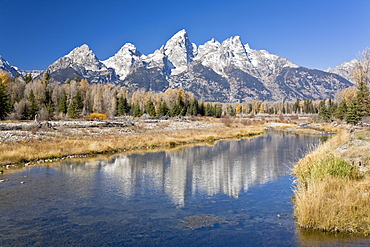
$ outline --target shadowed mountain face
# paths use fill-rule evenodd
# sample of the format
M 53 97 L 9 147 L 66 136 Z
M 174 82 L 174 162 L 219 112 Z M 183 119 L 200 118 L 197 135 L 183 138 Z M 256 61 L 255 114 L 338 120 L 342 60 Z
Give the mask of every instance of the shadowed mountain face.
M 263 50 L 252 50 L 248 44 L 243 44 L 239 36 L 231 37 L 221 43 L 213 39 L 199 46 L 191 42 L 185 30 L 181 30 L 172 37 L 159 49 L 148 55 L 143 55 L 133 44 L 127 43 L 113 56 L 101 62 L 86 44 L 76 48 L 50 65 L 47 69 L 54 80 L 63 82 L 69 79 L 73 79 L 77 76 L 86 79 L 91 83 L 115 84 L 125 86 L 131 91 L 142 88 L 154 91 L 163 91 L 169 88 L 181 88 L 194 93 L 197 97 L 206 101 L 231 102 L 238 102 L 252 100 L 270 100 L 274 101 L 302 99 L 322 99 L 333 98 L 337 91 L 353 85 L 350 81 L 337 74 L 301 67 L 291 62 L 287 59 Z M 3 69 L 13 74 L 17 72 L 17 68 L 12 67 L 4 60 L 1 64 L 9 65 Z

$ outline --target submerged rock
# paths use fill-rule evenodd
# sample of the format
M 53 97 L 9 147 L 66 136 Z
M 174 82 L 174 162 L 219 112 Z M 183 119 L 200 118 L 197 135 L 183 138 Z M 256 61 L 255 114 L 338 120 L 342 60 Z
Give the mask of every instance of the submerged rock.
M 228 220 L 224 217 L 217 216 L 212 214 L 213 215 L 208 215 L 202 214 L 200 215 L 188 216 L 183 219 L 185 220 L 181 220 L 182 224 L 183 225 L 193 230 L 205 227 L 214 227 L 214 225 L 219 224 L 223 224 L 225 223 L 231 225 L 235 225 L 239 224 L 235 221 L 230 221 Z

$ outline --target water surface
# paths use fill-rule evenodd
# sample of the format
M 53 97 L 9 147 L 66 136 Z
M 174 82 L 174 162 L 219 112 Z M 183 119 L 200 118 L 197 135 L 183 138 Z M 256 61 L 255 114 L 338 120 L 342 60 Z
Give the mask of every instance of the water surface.
M 351 246 L 366 245 L 367 239 L 348 238 L 303 232 L 295 228 L 291 201 L 293 181 L 289 174 L 292 165 L 310 149 L 319 143 L 319 137 L 289 134 L 282 132 L 267 132 L 264 136 L 236 141 L 221 141 L 212 146 L 208 145 L 143 154 L 120 155 L 106 159 L 82 162 L 71 161 L 45 166 L 27 167 L 18 172 L 6 173 L 0 177 L 4 182 L 0 183 L 0 246 L 300 246 Z

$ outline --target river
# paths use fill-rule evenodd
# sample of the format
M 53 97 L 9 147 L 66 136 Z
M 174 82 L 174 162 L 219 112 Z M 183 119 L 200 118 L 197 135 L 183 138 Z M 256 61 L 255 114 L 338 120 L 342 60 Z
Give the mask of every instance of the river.
M 291 169 L 295 162 L 320 143 L 320 137 L 292 134 L 284 132 L 268 131 L 263 136 L 247 139 L 217 142 L 213 145 L 202 145 L 141 154 L 122 154 L 107 158 L 99 158 L 80 161 L 68 161 L 47 165 L 29 166 L 15 172 L 6 172 L 0 176 L 0 223 L 0 246 L 369 246 L 370 239 L 303 231 L 297 228 L 294 223 L 292 198 L 293 194 L 294 181 L 290 174 Z

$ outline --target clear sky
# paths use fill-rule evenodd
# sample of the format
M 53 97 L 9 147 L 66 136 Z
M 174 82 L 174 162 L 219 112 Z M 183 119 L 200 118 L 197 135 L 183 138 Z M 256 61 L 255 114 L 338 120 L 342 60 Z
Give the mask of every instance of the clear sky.
M 44 0 L 0 0 L 0 55 L 12 65 L 25 70 L 38 69 L 43 70 L 60 57 L 67 54 L 74 48 L 87 43 L 101 61 L 113 55 L 127 42 L 132 42 L 143 54 L 148 54 L 159 48 L 173 35 L 181 29 L 186 29 L 191 42 L 200 45 L 213 38 L 221 42 L 232 36 L 239 35 L 243 43 L 248 43 L 252 49 L 263 49 L 286 58 L 301 66 L 323 70 L 329 67 L 333 67 L 357 57 L 359 52 L 370 46 L 370 0 L 235 0 L 126 0 Z

